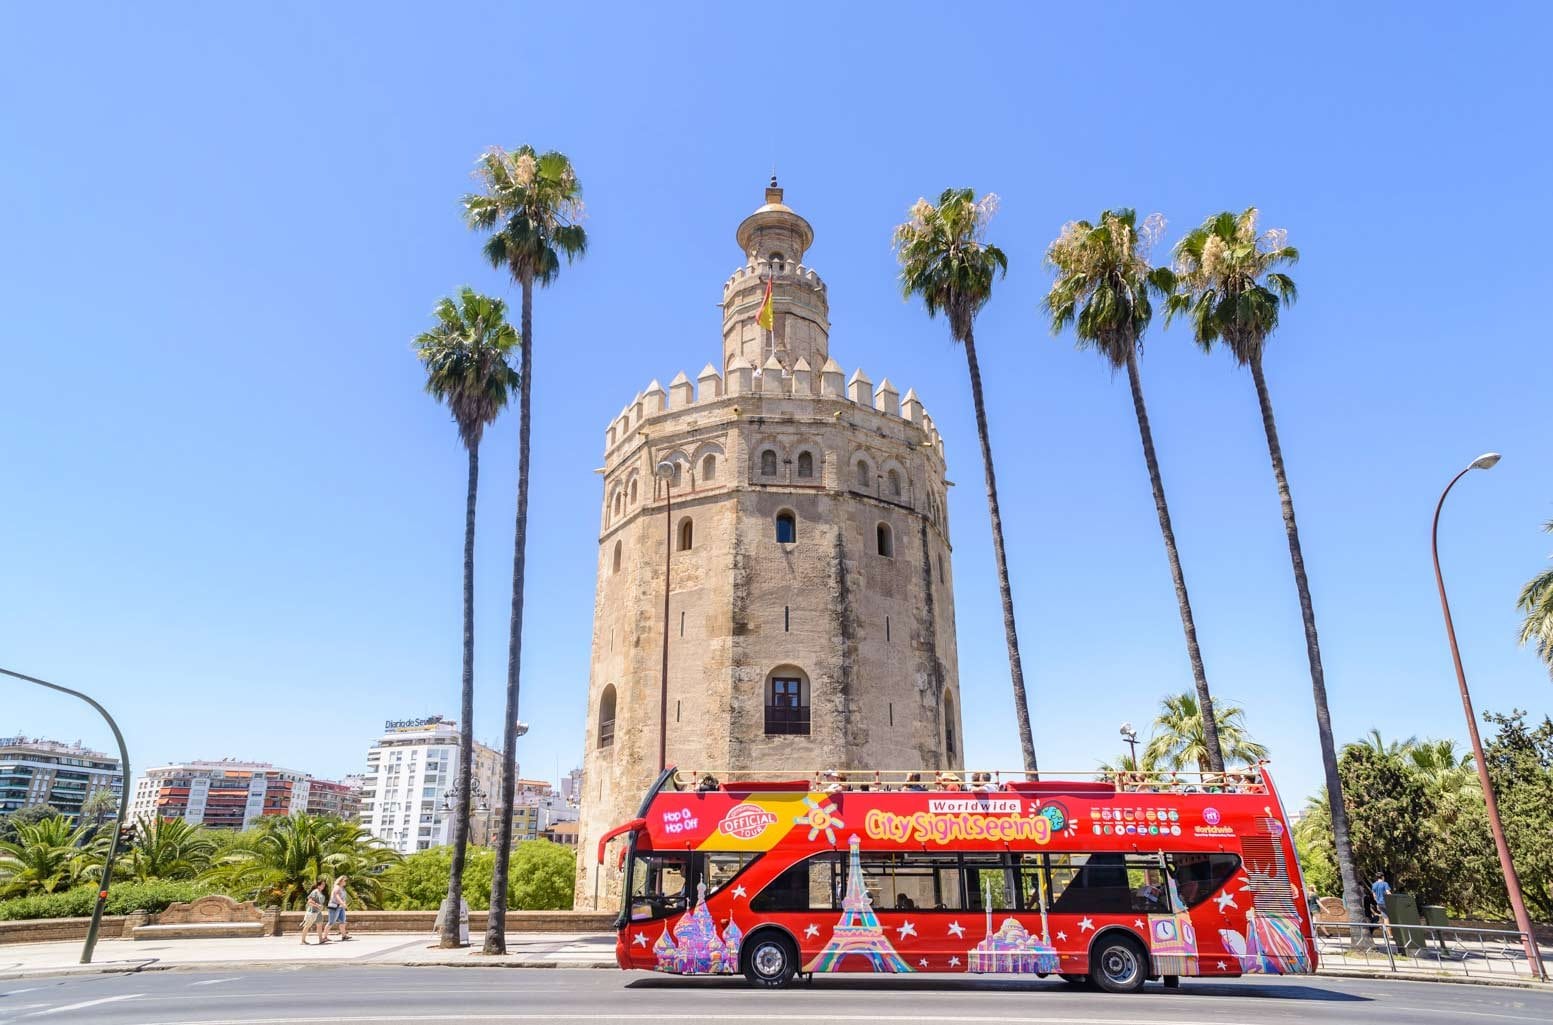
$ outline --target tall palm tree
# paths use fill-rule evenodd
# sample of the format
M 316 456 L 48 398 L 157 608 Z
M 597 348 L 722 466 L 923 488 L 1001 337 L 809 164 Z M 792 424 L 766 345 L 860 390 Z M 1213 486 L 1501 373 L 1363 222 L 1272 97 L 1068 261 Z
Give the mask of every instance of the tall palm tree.
M 1161 769 L 1182 770 L 1190 767 L 1200 771 L 1212 771 L 1206 739 L 1207 733 L 1204 713 L 1192 692 L 1184 692 L 1162 698 L 1159 712 L 1153 722 L 1153 731 L 1142 758 L 1146 769 L 1152 771 Z M 1251 765 L 1268 754 L 1267 748 L 1250 737 L 1244 722 L 1244 710 L 1239 706 L 1221 704 L 1214 711 L 1221 750 L 1227 761 Z
M 1207 351 L 1222 343 L 1239 365 L 1249 366 L 1257 395 L 1284 522 L 1304 628 L 1323 768 L 1332 819 L 1336 856 L 1343 886 L 1345 909 L 1353 922 L 1363 919 L 1363 902 L 1350 841 L 1348 817 L 1344 807 L 1316 624 L 1290 489 L 1263 366 L 1266 341 L 1278 325 L 1280 307 L 1292 304 L 1297 294 L 1294 281 L 1278 268 L 1298 262 L 1299 252 L 1287 243 L 1287 233 L 1280 229 L 1257 231 L 1258 210 L 1252 206 L 1238 215 L 1227 211 L 1214 215 L 1179 241 L 1175 248 L 1178 289 L 1169 299 L 1168 314 L 1188 316 L 1197 342 Z
M 251 896 L 263 903 L 289 908 L 301 906 L 311 886 L 319 879 L 348 875 L 352 891 L 368 908 L 380 904 L 382 873 L 400 860 L 398 853 L 384 846 L 358 824 L 328 817 L 299 814 L 265 817 L 257 829 L 238 838 L 202 876 L 233 896 Z
M 0 898 L 67 889 L 85 880 L 93 869 L 100 865 L 106 847 L 107 837 L 92 838 L 92 826 L 73 827 L 65 816 L 58 816 L 35 822 L 25 822 L 17 826 L 14 840 L 0 842 Z
M 930 318 L 942 312 L 948 320 L 952 341 L 962 343 L 966 354 L 977 430 L 982 455 L 1017 725 L 1025 770 L 1032 775 L 1037 769 L 1007 564 L 995 472 L 974 335 L 974 319 L 990 298 L 994 279 L 1007 273 L 1006 254 L 986 240 L 986 229 L 998 201 L 992 192 L 977 200 L 972 189 L 944 189 L 936 206 L 922 197 L 910 208 L 910 218 L 895 229 L 892 240 L 901 271 L 900 279 L 905 299 L 920 296 Z
M 491 232 L 482 249 L 493 267 L 506 268 L 521 289 L 521 336 L 523 340 L 519 378 L 519 454 L 506 698 L 495 868 L 484 953 L 505 954 L 505 906 L 516 782 L 516 747 L 520 692 L 526 537 L 528 508 L 532 362 L 532 300 L 534 285 L 549 286 L 558 276 L 563 256 L 568 264 L 585 253 L 587 244 L 580 183 L 568 157 L 554 150 L 540 155 L 526 144 L 510 153 L 496 147 L 481 156 L 476 169 L 485 191 L 464 196 L 465 219 L 471 228 Z
M 506 319 L 505 302 L 462 288 L 458 301 L 444 297 L 435 308 L 437 326 L 414 339 L 418 355 L 427 372 L 426 391 L 449 407 L 468 458 L 463 574 L 463 638 L 458 790 L 459 800 L 455 809 L 452 868 L 441 942 L 444 947 L 459 946 L 459 905 L 466 848 L 469 834 L 473 751 L 474 549 L 480 442 L 484 431 L 506 405 L 519 376 L 508 361 L 520 339 Z
M 216 839 L 205 830 L 180 819 L 151 818 L 141 821 L 128 858 L 130 875 L 142 883 L 152 879 L 192 879 L 208 869 L 217 851 Z
M 1093 348 L 1113 369 L 1126 368 L 1154 501 L 1176 595 L 1198 702 L 1203 710 L 1204 741 L 1209 770 L 1222 771 L 1224 766 L 1210 692 L 1166 498 L 1141 384 L 1138 353 L 1153 314 L 1151 296 L 1169 297 L 1175 285 L 1170 269 L 1151 267 L 1148 253 L 1164 229 L 1164 220 L 1158 213 L 1146 218 L 1140 230 L 1134 209 L 1104 210 L 1096 224 L 1081 220 L 1067 223 L 1047 251 L 1046 262 L 1057 274 L 1044 302 L 1054 335 L 1073 325 L 1081 348 Z
M 1540 659 L 1547 665 L 1550 675 L 1553 675 L 1553 568 L 1532 578 L 1523 589 L 1517 600 L 1517 608 L 1525 615 L 1518 642 L 1523 646 L 1531 642 Z M 1553 519 L 1544 524 L 1544 530 L 1553 534 Z

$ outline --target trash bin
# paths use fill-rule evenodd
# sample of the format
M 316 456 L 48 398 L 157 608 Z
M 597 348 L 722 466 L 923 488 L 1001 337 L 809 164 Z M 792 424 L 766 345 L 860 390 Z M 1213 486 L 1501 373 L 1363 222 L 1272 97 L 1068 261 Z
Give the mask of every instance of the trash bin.
M 1423 950 L 1425 940 L 1418 905 L 1414 895 L 1392 891 L 1386 896 L 1387 916 L 1390 921 L 1393 942 L 1404 956 L 1413 957 Z
M 1447 945 L 1443 930 L 1449 927 L 1449 921 L 1445 907 L 1436 905 L 1426 905 L 1423 909 L 1424 922 L 1429 926 L 1429 934 L 1433 939 L 1442 954 L 1447 953 Z

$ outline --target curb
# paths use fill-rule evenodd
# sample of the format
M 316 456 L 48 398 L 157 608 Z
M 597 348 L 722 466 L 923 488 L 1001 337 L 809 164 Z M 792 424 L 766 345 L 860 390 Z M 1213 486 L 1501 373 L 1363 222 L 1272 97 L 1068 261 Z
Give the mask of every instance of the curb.
M 1492 976 L 1464 976 L 1399 972 L 1365 972 L 1354 970 L 1320 968 L 1314 975 L 1319 978 L 1323 977 L 1380 981 L 1396 981 L 1434 983 L 1453 985 L 1472 985 L 1546 992 L 1553 991 L 1553 985 L 1529 979 L 1507 978 L 1496 978 Z
M 550 960 L 519 960 L 485 961 L 472 959 L 464 960 L 445 960 L 423 959 L 408 961 L 328 961 L 282 960 L 246 961 L 111 963 L 96 965 L 63 966 L 17 971 L 0 971 L 0 981 L 13 981 L 25 979 L 151 972 L 210 972 L 305 968 L 328 969 L 387 967 L 441 967 L 503 969 L 618 969 L 615 960 L 566 961 Z

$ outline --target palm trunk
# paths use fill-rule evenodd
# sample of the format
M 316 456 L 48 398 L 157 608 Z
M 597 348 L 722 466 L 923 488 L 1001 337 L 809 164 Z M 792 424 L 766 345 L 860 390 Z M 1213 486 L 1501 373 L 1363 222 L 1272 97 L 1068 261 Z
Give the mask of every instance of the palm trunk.
M 963 339 L 969 370 L 976 423 L 983 461 L 1006 643 L 1008 652 L 1016 716 L 1025 771 L 1032 776 L 1037 770 L 1037 761 L 1034 749 L 1007 565 L 993 460 L 984 406 L 981 379 L 972 330 L 968 328 Z
M 1347 812 L 1344 805 L 1314 615 L 1293 506 L 1275 421 L 1261 361 L 1261 353 L 1257 350 L 1249 361 L 1260 407 L 1286 531 L 1305 633 L 1322 760 L 1334 837 L 1335 853 L 1342 883 L 1345 909 L 1350 921 L 1362 921 L 1365 917 L 1363 899 L 1354 865 Z
M 479 466 L 478 447 L 469 445 L 463 576 L 463 662 L 462 670 L 459 744 L 460 762 L 457 786 L 458 798 L 454 811 L 454 826 L 449 884 L 440 943 L 443 948 L 460 946 L 459 914 L 463 874 L 470 821 L 473 739 L 474 557 L 476 506 Z
M 1168 508 L 1143 395 L 1135 345 L 1129 344 L 1126 363 L 1133 402 L 1152 490 L 1176 595 L 1202 720 L 1208 771 L 1223 772 L 1224 764 L 1213 706 L 1198 642 L 1193 615 Z
M 483 953 L 488 954 L 505 954 L 505 917 L 515 797 L 517 724 L 519 711 L 530 454 L 532 344 L 531 314 L 533 283 L 526 277 L 521 283 L 521 341 L 519 395 L 519 456 L 512 592 L 509 632 L 509 659 L 503 732 L 503 753 L 499 799 L 499 827 L 496 839 L 491 894 Z

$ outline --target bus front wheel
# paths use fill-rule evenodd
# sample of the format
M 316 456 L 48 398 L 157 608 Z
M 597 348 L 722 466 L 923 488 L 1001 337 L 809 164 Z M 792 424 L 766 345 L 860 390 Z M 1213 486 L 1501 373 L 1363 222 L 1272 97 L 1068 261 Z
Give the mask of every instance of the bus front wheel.
M 1090 952 L 1091 979 L 1103 991 L 1115 993 L 1126 993 L 1135 992 L 1142 988 L 1147 974 L 1147 955 L 1137 941 L 1127 936 L 1114 934 L 1101 939 Z
M 787 937 L 776 931 L 767 931 L 758 934 L 745 944 L 743 950 L 743 971 L 748 981 L 753 985 L 769 988 L 777 988 L 787 986 L 797 972 L 797 950 Z

